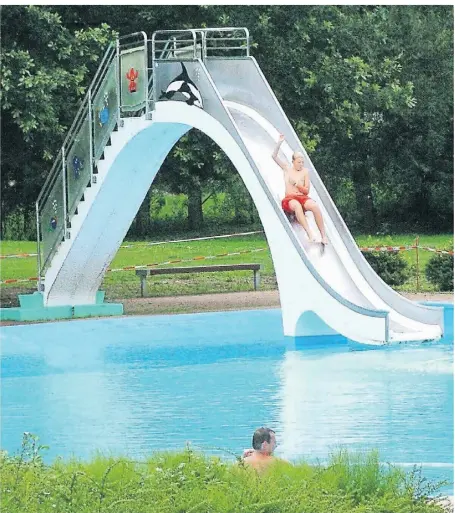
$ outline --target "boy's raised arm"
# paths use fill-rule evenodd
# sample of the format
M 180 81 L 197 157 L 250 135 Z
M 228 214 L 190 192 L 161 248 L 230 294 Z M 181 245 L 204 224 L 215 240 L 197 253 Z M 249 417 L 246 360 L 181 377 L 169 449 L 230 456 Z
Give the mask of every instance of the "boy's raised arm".
M 273 153 L 272 152 L 272 157 L 277 164 L 284 170 L 286 170 L 286 164 L 279 159 L 278 157 L 278 153 L 281 146 L 285 139 L 284 135 L 280 134 L 279 138 Z

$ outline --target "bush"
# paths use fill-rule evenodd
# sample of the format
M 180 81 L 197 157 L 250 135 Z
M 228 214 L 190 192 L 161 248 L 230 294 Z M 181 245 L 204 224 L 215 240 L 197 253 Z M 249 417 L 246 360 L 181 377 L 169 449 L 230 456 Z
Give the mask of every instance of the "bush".
M 366 259 L 374 270 L 382 279 L 386 283 L 391 286 L 399 286 L 404 284 L 409 279 L 410 273 L 407 262 L 403 259 L 399 253 L 385 252 L 373 252 L 371 253 L 363 253 Z
M 453 255 L 443 254 L 435 254 L 429 261 L 426 267 L 425 272 L 427 280 L 435 286 L 441 291 L 453 291 L 454 285 L 454 274 L 453 269 L 454 263 L 454 259 Z
M 3 240 L 26 240 L 31 241 L 36 240 L 36 219 L 34 210 L 30 211 L 24 211 L 24 209 L 19 208 L 2 219 L 2 232 Z

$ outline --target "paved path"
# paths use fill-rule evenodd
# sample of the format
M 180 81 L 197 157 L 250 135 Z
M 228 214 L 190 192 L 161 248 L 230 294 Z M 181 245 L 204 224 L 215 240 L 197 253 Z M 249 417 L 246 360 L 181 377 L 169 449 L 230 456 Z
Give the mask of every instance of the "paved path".
M 280 306 L 278 290 L 271 291 L 245 292 L 236 292 L 228 293 L 185 296 L 142 298 L 129 299 L 123 301 L 125 314 L 136 315 L 168 314 L 177 313 L 189 313 L 209 311 L 239 310 L 246 309 L 277 308 Z M 453 302 L 453 294 L 410 294 L 403 294 L 408 298 L 414 301 L 430 301 Z
M 278 290 L 271 291 L 245 292 L 238 292 L 214 294 L 180 296 L 164 297 L 137 298 L 112 301 L 124 303 L 124 315 L 146 315 L 169 314 L 192 313 L 214 311 L 222 311 L 252 309 L 279 308 L 280 304 Z M 453 302 L 453 294 L 403 294 L 413 301 L 430 301 Z M 27 324 L 23 322 L 5 321 L 0 321 L 0 326 Z

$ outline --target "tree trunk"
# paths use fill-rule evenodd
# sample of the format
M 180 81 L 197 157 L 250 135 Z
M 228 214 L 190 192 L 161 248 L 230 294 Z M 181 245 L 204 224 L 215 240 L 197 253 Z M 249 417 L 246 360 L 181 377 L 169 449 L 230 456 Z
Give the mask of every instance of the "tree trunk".
M 259 219 L 259 215 L 257 215 L 257 209 L 255 204 L 252 198 L 250 198 L 249 201 L 250 206 L 248 210 L 249 211 L 250 223 L 253 224 Z
M 202 190 L 200 184 L 196 183 L 192 183 L 188 191 L 188 226 L 190 230 L 197 230 L 203 226 L 202 196 Z
M 362 163 L 354 163 L 352 170 L 352 176 L 356 199 L 357 209 L 359 224 L 358 228 L 363 231 L 370 232 L 376 226 L 377 214 L 374 204 L 374 200 L 372 191 L 370 173 L 368 167 Z
M 147 193 L 147 194 L 136 215 L 135 222 L 134 231 L 132 235 L 140 237 L 144 237 L 148 235 L 150 230 L 150 211 L 151 191 L 151 187 Z

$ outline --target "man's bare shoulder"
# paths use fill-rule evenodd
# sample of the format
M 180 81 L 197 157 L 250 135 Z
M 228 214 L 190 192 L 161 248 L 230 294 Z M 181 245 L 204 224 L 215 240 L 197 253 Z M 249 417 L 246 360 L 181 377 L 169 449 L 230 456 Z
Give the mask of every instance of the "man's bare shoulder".
M 267 467 L 276 460 L 275 459 L 274 457 L 270 457 L 266 459 L 260 458 L 258 458 L 253 455 L 248 457 L 247 457 L 243 460 L 245 465 L 253 468 L 257 470 L 261 470 Z
M 244 465 L 249 468 L 256 469 L 254 470 L 262 472 L 270 468 L 281 467 L 285 468 L 293 465 L 289 462 L 283 459 L 272 456 L 266 459 L 259 459 L 252 456 L 250 456 L 243 459 Z

